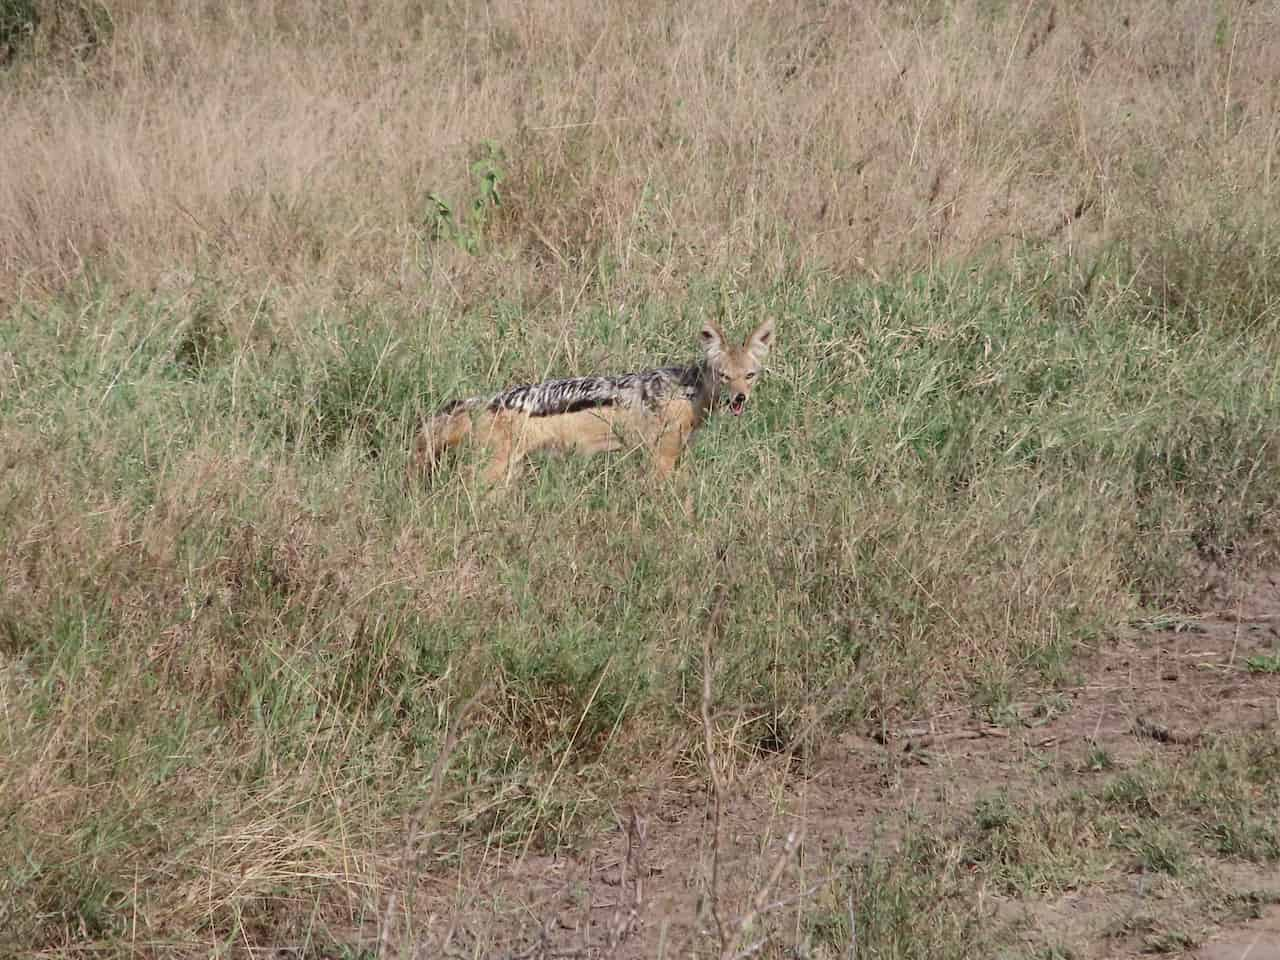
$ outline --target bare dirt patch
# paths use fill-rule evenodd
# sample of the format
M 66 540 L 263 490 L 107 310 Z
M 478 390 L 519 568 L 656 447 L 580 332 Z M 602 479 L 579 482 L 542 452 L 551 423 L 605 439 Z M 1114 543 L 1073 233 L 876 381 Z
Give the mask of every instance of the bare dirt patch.
M 459 865 L 455 878 L 419 891 L 414 940 L 446 955 L 536 957 L 735 955 L 764 949 L 767 940 L 802 942 L 805 905 L 818 902 L 842 863 L 867 850 L 897 848 L 916 823 L 946 824 L 992 791 L 1041 801 L 1097 782 L 1097 757 L 1120 771 L 1146 761 L 1176 761 L 1218 735 L 1280 730 L 1280 675 L 1255 666 L 1280 649 L 1280 594 L 1275 573 L 1259 577 L 1227 608 L 1192 618 L 1141 622 L 1076 657 L 1082 681 L 1036 702 L 1014 704 L 1010 721 L 995 727 L 958 711 L 865 736 L 845 735 L 805 758 L 771 756 L 726 785 L 716 842 L 714 799 L 707 785 L 671 775 L 617 814 L 617 825 L 575 852 L 511 858 L 490 851 Z M 993 923 L 1002 924 L 1012 945 L 1064 944 L 1075 957 L 1198 952 L 1200 958 L 1277 956 L 1280 917 L 1267 898 L 1280 897 L 1280 880 L 1274 868 L 1198 857 L 1194 868 L 1226 903 L 1254 903 L 1248 910 L 1208 910 L 1204 899 L 1117 856 L 1104 872 L 1056 895 L 1023 897 L 981 887 L 976 892 Z
M 1280 907 L 1271 907 L 1258 919 L 1246 925 L 1224 929 L 1214 934 L 1212 941 L 1201 947 L 1196 954 L 1198 960 L 1274 960 L 1280 960 Z

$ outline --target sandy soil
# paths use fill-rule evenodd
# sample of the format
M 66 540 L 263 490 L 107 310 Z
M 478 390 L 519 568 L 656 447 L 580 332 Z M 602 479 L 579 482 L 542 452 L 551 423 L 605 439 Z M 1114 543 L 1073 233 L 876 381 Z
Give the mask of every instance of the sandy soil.
M 674 771 L 617 813 L 617 825 L 576 853 L 500 860 L 494 855 L 463 867 L 464 882 L 424 888 L 415 908 L 420 948 L 436 955 L 530 958 L 718 955 L 717 917 L 731 939 L 744 916 L 761 907 L 774 923 L 797 914 L 797 904 L 819 894 L 835 858 L 876 845 L 891 848 L 903 828 L 906 811 L 944 819 L 1000 784 L 1014 796 L 1068 790 L 1085 782 L 1088 751 L 1104 749 L 1121 768 L 1146 756 L 1190 751 L 1209 733 L 1280 729 L 1280 675 L 1247 671 L 1248 658 L 1280 647 L 1279 571 L 1257 577 L 1225 605 L 1195 618 L 1142 624 L 1098 643 L 1075 660 L 1081 683 L 1058 693 L 1063 710 L 1045 712 L 1042 703 L 1015 704 L 1020 721 L 994 728 L 960 712 L 830 741 L 816 756 L 768 757 L 726 786 L 716 852 L 712 795 L 700 776 L 681 777 Z M 1144 880 L 1117 863 L 1115 877 L 1058 898 L 1033 902 L 990 896 L 993 921 L 1020 919 L 1024 928 L 1050 934 L 1094 958 L 1143 954 L 1142 924 L 1131 920 L 1144 910 Z M 1197 925 L 1197 951 L 1182 954 L 1208 960 L 1280 958 L 1280 907 L 1266 907 L 1258 920 L 1226 926 Z M 1280 870 L 1218 863 L 1223 887 L 1280 893 Z M 785 853 L 791 835 L 795 856 Z

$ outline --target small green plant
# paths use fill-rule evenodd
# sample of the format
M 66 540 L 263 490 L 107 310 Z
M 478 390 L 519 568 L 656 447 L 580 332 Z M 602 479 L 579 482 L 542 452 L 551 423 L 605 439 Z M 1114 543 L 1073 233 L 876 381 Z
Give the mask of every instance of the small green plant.
M 115 30 L 115 24 L 109 9 L 101 0 L 79 0 L 41 4 L 33 0 L 0 0 L 0 68 L 21 54 L 30 52 L 40 56 L 68 57 L 78 60 L 85 60 L 111 40 Z
M 1105 803 L 1115 808 L 1147 817 L 1159 816 L 1163 806 L 1162 801 L 1163 785 L 1156 782 L 1156 775 L 1150 771 L 1134 771 L 1123 773 L 1108 783 L 1102 791 L 1101 798 Z
M 1070 701 L 1060 693 L 1050 693 L 1040 700 L 1033 709 L 1029 725 L 1036 726 L 1046 724 L 1070 712 L 1071 706 Z
M 427 194 L 428 207 L 423 216 L 423 225 L 433 242 L 445 241 L 453 243 L 469 254 L 476 254 L 482 250 L 484 235 L 494 213 L 502 204 L 499 186 L 505 177 L 505 157 L 502 148 L 495 141 L 487 140 L 481 144 L 480 155 L 470 163 L 469 172 L 474 183 L 474 192 L 461 213 L 456 214 L 453 205 L 436 191 Z
M 946 858 L 945 842 L 934 836 L 917 836 L 907 848 L 894 855 L 868 855 L 860 862 L 849 866 L 836 886 L 834 901 L 827 910 L 815 911 L 809 918 L 809 942 L 833 948 L 834 955 L 853 955 L 853 943 L 859 956 L 958 958 L 987 953 L 993 942 L 991 925 L 985 922 L 971 894 L 971 881 Z
M 1280 827 L 1274 821 L 1270 824 L 1250 818 L 1241 812 L 1207 824 L 1204 829 L 1204 840 L 1207 846 L 1220 856 L 1263 862 L 1272 862 L 1280 858 Z
M 1075 960 L 1078 955 L 1075 949 L 1067 945 L 1054 943 L 1042 946 L 1033 954 L 1034 960 Z
M 1162 929 L 1148 935 L 1143 939 L 1144 949 L 1148 953 L 1163 954 L 1182 953 L 1196 948 L 1199 944 L 1199 939 L 1186 931 L 1175 929 Z
M 1262 673 L 1275 674 L 1280 673 L 1280 651 L 1270 654 L 1263 654 L 1250 657 L 1246 660 L 1246 668 L 1253 673 Z
M 1260 919 L 1268 907 L 1280 902 L 1280 891 L 1270 890 L 1242 890 L 1223 893 L 1213 900 L 1214 918 L 1216 922 L 1247 922 Z
M 1083 763 L 1084 769 L 1091 772 L 1103 772 L 1114 768 L 1114 759 L 1109 751 L 1095 743 L 1090 746 Z
M 1142 867 L 1147 871 L 1161 873 L 1174 877 L 1184 876 L 1191 867 L 1190 853 L 1177 830 L 1160 824 L 1145 823 L 1134 828 L 1122 830 L 1115 842 L 1116 846 L 1134 853 Z
M 980 799 L 976 802 L 974 812 L 974 820 L 979 829 L 987 832 L 1004 829 L 1010 826 L 1018 815 L 1018 811 L 1012 806 L 1008 798 L 1003 792 L 993 796 Z
M 980 715 L 988 723 L 999 726 L 1015 727 L 1020 724 L 1020 718 L 1012 696 L 1012 686 L 1009 679 L 998 668 L 994 668 L 979 679 L 977 694 L 975 699 Z
M 29 44 L 39 23 L 39 15 L 34 0 L 0 0 L 0 66 L 4 65 Z

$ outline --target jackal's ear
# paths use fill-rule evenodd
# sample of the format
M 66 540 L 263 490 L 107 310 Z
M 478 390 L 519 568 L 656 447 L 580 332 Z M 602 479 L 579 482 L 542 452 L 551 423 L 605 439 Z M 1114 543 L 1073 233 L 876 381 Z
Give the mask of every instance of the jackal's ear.
M 699 340 L 708 359 L 714 366 L 723 358 L 725 350 L 725 343 L 723 334 L 715 323 L 711 321 L 707 321 L 699 332 Z
M 774 320 L 770 318 L 765 320 L 747 339 L 745 346 L 748 351 L 757 362 L 761 362 L 768 353 L 772 343 L 774 332 Z

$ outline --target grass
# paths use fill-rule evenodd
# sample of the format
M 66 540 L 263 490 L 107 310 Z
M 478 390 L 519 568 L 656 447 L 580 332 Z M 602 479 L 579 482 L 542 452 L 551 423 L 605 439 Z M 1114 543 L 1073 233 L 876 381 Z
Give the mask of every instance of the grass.
M 1274 849 L 1227 847 L 1219 843 L 1232 816 L 1252 817 L 1252 831 L 1275 836 L 1273 742 L 1267 735 L 1231 735 L 1197 749 L 1187 758 L 1151 757 L 1131 773 L 1103 777 L 1084 788 L 1069 772 L 1050 771 L 1025 798 L 1015 799 L 1003 791 L 981 793 L 969 811 L 907 814 L 899 842 L 874 841 L 862 855 L 846 854 L 844 867 L 807 910 L 803 949 L 817 956 L 840 955 L 856 930 L 859 954 L 877 957 L 994 955 L 1028 957 L 1079 956 L 1086 939 L 1051 915 L 1033 911 L 1062 897 L 1102 892 L 1115 914 L 1104 934 L 1114 950 L 1135 949 L 1143 953 L 1174 953 L 1200 945 L 1203 927 L 1215 919 L 1258 917 L 1277 893 L 1224 891 L 1212 877 L 1216 858 L 1256 860 L 1268 870 L 1280 857 Z M 1136 897 L 1131 880 L 1113 870 L 1117 852 L 1133 858 L 1128 877 L 1141 877 Z M 1000 907 L 1001 902 L 1024 905 L 1031 917 Z M 1194 850 L 1187 839 L 1199 836 Z
M 158 932 L 281 930 L 299 898 L 367 916 L 398 818 L 414 806 L 453 712 L 489 677 L 492 687 L 452 761 L 448 829 L 492 843 L 556 848 L 599 822 L 617 775 L 697 714 L 701 636 L 719 590 L 717 703 L 739 715 L 739 741 L 785 748 L 819 706 L 827 735 L 968 701 L 992 719 L 1028 685 L 1069 681 L 1059 664 L 1107 623 L 1124 623 L 1152 596 L 1176 604 L 1203 554 L 1234 558 L 1272 521 L 1276 465 L 1265 428 L 1277 412 L 1274 369 L 1256 343 L 1211 328 L 1184 335 L 1135 317 L 1123 302 L 1103 302 L 1072 328 L 1038 315 L 1030 292 L 966 273 L 928 285 L 804 285 L 763 291 L 737 310 L 780 315 L 789 337 L 749 419 L 712 421 L 672 487 L 654 487 L 636 455 L 546 462 L 508 501 L 478 500 L 463 465 L 423 490 L 403 485 L 409 434 L 423 405 L 448 394 L 431 383 L 505 382 L 539 366 L 532 352 L 485 357 L 471 340 L 448 341 L 395 316 L 343 323 L 317 315 L 308 351 L 275 348 L 269 327 L 242 341 L 157 303 L 137 303 L 100 289 L 41 311 L 17 310 L 0 329 L 0 351 L 21 360 L 3 399 L 8 781 L 6 815 L 18 840 L 4 877 L 24 936 L 39 942 L 110 941 L 139 923 Z M 1077 837 L 1083 813 L 1052 812 L 1011 833 L 984 807 L 985 862 L 1000 863 L 1008 890 L 1059 889 L 1084 875 L 1072 859 L 1045 866 Z M 1222 855 L 1269 856 L 1275 829 L 1245 814 L 1243 797 L 1204 832 Z M 1138 825 L 1116 842 L 1158 872 L 1180 871 L 1179 841 Z M 1105 803 L 1140 819 L 1162 810 L 1140 771 L 1111 784 Z M 635 359 L 662 354 L 671 334 L 658 304 L 637 311 Z
M 0 697 L 0 947 L 44 952 L 223 951 L 282 942 L 322 944 L 379 923 L 402 875 L 405 823 L 432 812 L 409 858 L 427 877 L 447 876 L 468 849 L 563 852 L 612 823 L 612 807 L 666 775 L 702 776 L 703 637 L 714 636 L 714 716 L 730 767 L 950 710 L 1015 729 L 1028 699 L 1043 723 L 1067 711 L 1079 654 L 1127 622 L 1164 623 L 1199 610 L 1205 571 L 1242 574 L 1275 560 L 1280 481 L 1275 146 L 1276 17 L 1256 6 L 1139 3 L 1119 27 L 1104 13 L 982 3 L 884 5 L 847 18 L 803 4 L 699 15 L 669 3 L 644 20 L 610 8 L 390 4 L 375 17 L 300 0 L 261 12 L 234 2 L 182 21 L 147 3 L 0 3 L 0 64 L 8 146 L 0 160 Z M 985 923 L 973 884 L 1028 901 L 1097 880 L 1111 857 L 1194 887 L 1202 858 L 1274 863 L 1276 763 L 1263 743 L 1243 739 L 1196 751 L 1187 767 L 1131 767 L 1098 746 L 1075 772 L 1100 782 L 1072 800 L 979 797 L 963 824 L 932 823 L 903 851 L 848 858 L 805 919 L 810 940 L 836 952 L 856 929 L 866 956 L 959 956 L 1008 933 Z M 655 485 L 637 454 L 543 461 L 507 500 L 478 497 L 465 461 L 425 486 L 404 481 L 413 430 L 444 399 L 520 381 L 692 359 L 698 322 L 710 315 L 739 332 L 774 315 L 779 342 L 748 417 L 712 420 L 670 484 Z M 1274 674 L 1274 656 L 1256 655 L 1246 669 Z

